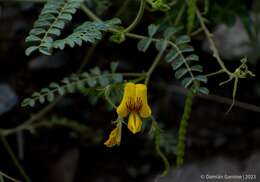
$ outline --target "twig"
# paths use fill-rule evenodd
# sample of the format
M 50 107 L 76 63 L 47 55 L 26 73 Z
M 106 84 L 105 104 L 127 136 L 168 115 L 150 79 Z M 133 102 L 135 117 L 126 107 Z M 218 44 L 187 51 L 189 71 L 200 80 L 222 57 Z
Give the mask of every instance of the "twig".
M 15 128 L 2 130 L 2 135 L 5 136 L 15 133 L 18 131 L 24 130 L 25 129 L 34 122 L 38 120 L 51 110 L 60 100 L 63 97 L 58 97 L 57 99 L 48 105 L 36 114 L 31 117 L 31 118 L 20 125 L 19 125 L 16 127 Z
M 26 182 L 31 182 L 31 179 L 30 178 L 26 173 L 16 157 L 8 142 L 4 136 L 0 134 L 1 135 L 0 137 L 3 144 L 3 145 L 12 159 L 13 162 L 15 166 L 16 166 L 20 173 L 24 178 Z
M 99 42 L 95 43 L 97 44 L 94 44 L 89 48 L 87 50 L 82 63 L 81 64 L 78 70 L 77 69 L 77 73 L 78 73 L 82 72 L 84 68 L 91 59 Z
M 126 7 L 128 6 L 129 0 L 124 0 L 124 3 L 119 10 L 115 13 L 114 17 L 120 17 L 118 16 L 124 12 Z
M 174 26 L 177 26 L 179 23 L 183 15 L 183 14 L 185 11 L 186 4 L 184 2 L 181 8 L 178 13 L 177 17 L 176 17 L 174 22 Z
M 97 21 L 101 21 L 101 19 L 92 12 L 86 5 L 82 4 L 81 6 L 81 10 L 88 16 L 93 20 Z
M 221 58 L 215 43 L 212 37 L 212 35 L 207 28 L 205 24 L 202 16 L 199 10 L 197 9 L 196 8 L 196 13 L 202 28 L 204 31 L 206 35 L 210 45 L 210 47 L 213 53 L 213 55 L 216 59 L 218 63 L 225 73 L 226 73 L 230 76 L 233 76 L 233 73 L 228 70 L 225 65 Z
M 204 75 L 207 77 L 209 77 L 214 76 L 225 72 L 224 71 L 222 68 L 221 70 L 211 73 Z
M 9 3 L 18 2 L 23 3 L 24 2 L 37 3 L 42 3 L 47 1 L 45 0 L 0 0 L 0 2 L 4 2 Z
M 217 103 L 220 103 L 230 105 L 233 103 L 233 99 L 232 99 L 225 97 L 213 94 L 206 95 L 202 94 L 204 95 L 195 95 L 196 97 L 211 101 L 213 101 Z M 237 101 L 234 103 L 234 107 L 235 107 L 246 110 L 254 112 L 260 113 L 260 107 L 255 105 L 239 101 Z M 186 94 L 188 90 L 180 86 L 172 85 L 166 87 L 162 85 L 161 84 L 160 88 L 167 88 L 168 91 L 177 93 Z
M 190 89 L 187 94 L 185 102 L 184 110 L 180 124 L 179 128 L 178 137 L 177 152 L 176 165 L 177 167 L 181 167 L 184 163 L 184 159 L 186 144 L 186 139 L 187 131 L 188 121 L 191 115 L 192 107 L 193 102 L 194 92 Z
M 10 180 L 14 182 L 21 182 L 21 181 L 9 176 L 9 175 L 6 174 L 1 171 L 0 172 L 0 176 L 6 177 L 5 178 Z
M 144 83 L 147 85 L 150 79 L 151 75 L 161 59 L 165 50 L 166 49 L 161 49 L 156 57 L 153 62 L 148 71 L 146 75 L 146 79 L 145 79 Z
M 140 0 L 140 7 L 136 17 L 132 23 L 126 28 L 125 28 L 124 32 L 126 32 L 124 33 L 132 31 L 140 21 L 142 18 L 144 11 L 146 1 L 144 0 Z
M 198 29 L 192 32 L 191 32 L 190 36 L 191 34 L 191 37 L 195 36 L 203 31 L 203 29 L 201 28 Z
M 159 144 L 161 144 L 160 139 L 161 141 L 161 129 L 159 127 L 157 122 L 153 116 L 151 116 L 152 123 L 151 127 L 150 132 L 152 132 L 154 133 L 155 149 L 157 154 L 162 160 L 164 164 L 164 170 L 161 175 L 157 176 L 155 181 L 156 181 L 160 178 L 169 174 L 170 164 L 167 158 L 164 153 L 163 153 L 161 149 L 161 145 Z

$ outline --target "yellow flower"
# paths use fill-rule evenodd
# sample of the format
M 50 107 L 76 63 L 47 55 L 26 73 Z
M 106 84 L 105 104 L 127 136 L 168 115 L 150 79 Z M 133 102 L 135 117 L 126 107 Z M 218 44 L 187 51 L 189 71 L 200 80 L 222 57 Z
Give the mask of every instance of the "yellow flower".
M 111 132 L 109 136 L 109 139 L 103 144 L 106 145 L 108 147 L 112 147 L 116 145 L 120 145 L 121 141 L 121 136 L 122 126 L 121 122 L 118 122 L 116 128 L 114 128 Z
M 119 116 L 123 117 L 127 117 L 129 113 L 128 125 L 128 129 L 135 134 L 141 130 L 142 122 L 141 118 L 139 117 L 145 118 L 149 117 L 151 114 L 151 110 L 148 104 L 147 99 L 147 89 L 146 85 L 142 84 L 135 84 L 130 82 L 125 85 L 123 98 L 120 104 L 117 108 L 117 112 Z

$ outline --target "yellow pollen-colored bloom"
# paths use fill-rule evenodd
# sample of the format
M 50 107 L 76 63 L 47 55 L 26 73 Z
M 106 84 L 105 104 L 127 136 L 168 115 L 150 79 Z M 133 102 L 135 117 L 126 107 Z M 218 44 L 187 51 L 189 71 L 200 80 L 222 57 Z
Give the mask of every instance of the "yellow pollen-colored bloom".
M 135 84 L 130 82 L 125 85 L 123 98 L 120 104 L 117 108 L 117 112 L 119 116 L 123 117 L 127 117 L 129 113 L 128 125 L 128 129 L 134 133 L 134 134 L 140 131 L 141 130 L 142 122 L 140 117 L 145 118 L 149 117 L 151 114 L 151 110 L 148 104 L 147 99 L 147 89 L 146 85 L 142 84 Z
M 121 140 L 122 124 L 120 123 L 118 123 L 116 127 L 116 128 L 113 129 L 110 134 L 108 140 L 103 144 L 106 145 L 108 147 L 112 147 L 116 145 L 120 145 L 121 141 Z

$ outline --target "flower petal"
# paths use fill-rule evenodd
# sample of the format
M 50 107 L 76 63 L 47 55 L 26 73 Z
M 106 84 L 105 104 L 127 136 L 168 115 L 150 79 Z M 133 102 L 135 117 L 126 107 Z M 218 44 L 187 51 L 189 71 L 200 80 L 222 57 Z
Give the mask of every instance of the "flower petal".
M 123 98 L 120 104 L 117 108 L 117 112 L 119 116 L 124 117 L 126 117 L 127 116 L 129 112 L 127 106 L 126 106 L 128 101 L 131 99 L 135 100 L 136 90 L 136 85 L 134 83 L 128 82 L 130 83 L 126 83 L 124 89 L 124 93 Z
M 151 110 L 148 104 L 147 97 L 147 89 L 146 85 L 142 84 L 136 84 L 136 98 L 140 98 L 142 102 L 142 106 L 139 112 L 140 112 L 141 117 L 146 118 L 150 116 L 151 114 Z
M 136 133 L 141 131 L 142 122 L 141 119 L 137 113 L 135 113 L 131 112 L 129 116 L 128 123 L 128 128 L 131 132 L 135 134 Z
M 108 147 L 112 147 L 116 145 L 120 145 L 121 141 L 121 137 L 122 125 L 121 123 L 118 123 L 116 128 L 114 128 L 111 132 L 109 136 L 109 139 L 103 144 L 106 145 Z

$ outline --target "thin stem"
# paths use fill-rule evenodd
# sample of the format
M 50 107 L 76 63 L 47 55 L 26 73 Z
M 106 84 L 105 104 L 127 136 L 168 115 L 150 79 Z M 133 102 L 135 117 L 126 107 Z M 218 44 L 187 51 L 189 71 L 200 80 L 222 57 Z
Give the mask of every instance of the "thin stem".
M 165 50 L 166 49 L 164 49 L 160 50 L 160 51 L 153 62 L 148 71 L 146 75 L 146 80 L 145 78 L 144 84 L 147 85 L 150 79 L 151 75 L 161 59 Z
M 157 122 L 153 116 L 151 116 L 152 123 L 151 127 L 150 132 L 154 132 L 155 148 L 157 154 L 162 160 L 164 164 L 164 170 L 162 174 L 155 179 L 157 179 L 156 181 L 160 178 L 167 175 L 169 173 L 170 165 L 170 164 L 167 158 L 163 152 L 162 153 L 161 146 L 161 129 L 159 127 Z
M 31 180 L 24 170 L 23 168 L 16 157 L 8 142 L 4 136 L 0 134 L 1 135 L 0 137 L 3 144 L 3 145 L 12 159 L 13 162 L 15 166 L 16 166 L 20 173 L 22 175 L 26 182 L 31 182 Z
M 226 97 L 225 97 L 217 95 L 211 94 L 207 95 L 203 94 L 198 94 L 200 95 L 196 95 L 196 97 L 210 101 L 218 103 L 226 104 L 227 105 L 231 105 L 233 101 L 234 100 Z M 234 107 L 236 107 L 245 110 L 260 113 L 260 107 L 255 105 L 244 102 L 238 101 L 236 101 L 234 105 Z M 167 91 L 171 93 L 169 94 L 176 93 L 181 94 L 185 94 L 187 93 L 187 89 L 183 88 L 184 87 L 174 85 L 172 86 L 165 86 L 165 84 L 157 83 L 158 87 L 163 88 L 167 88 Z
M 15 128 L 11 129 L 3 130 L 3 135 L 6 136 L 14 133 L 18 131 L 26 129 L 32 123 L 40 118 L 52 109 L 61 98 L 62 97 L 58 97 L 55 101 L 51 103 L 43 109 L 38 113 L 31 118 Z M 83 4 L 81 6 L 82 11 L 88 16 L 92 19 L 97 21 L 101 21 L 101 19 L 96 16 L 88 7 Z M 46 2 L 46 0 L 15 0 L 15 2 Z M 124 73 L 125 76 L 141 76 L 144 74 L 142 73 Z M 81 71 L 83 67 L 81 65 L 79 69 L 77 72 L 79 72 Z M 10 1 L 4 0 L 0 0 L 1 1 L 5 2 L 9 2 Z M 85 62 L 81 63 L 84 64 L 84 63 Z M 114 32 L 116 31 L 115 29 Z
M 92 19 L 97 21 L 101 21 L 101 19 L 96 16 L 92 11 L 83 4 L 80 6 L 83 12 L 87 14 L 87 16 L 88 16 Z M 14 1 L 6 0 L 0 0 L 0 2 L 28 2 L 39 3 L 43 3 L 47 1 L 45 0 L 12 0 Z
M 110 85 L 109 85 L 105 87 L 105 90 L 104 95 L 107 102 L 115 109 L 117 108 L 115 104 L 110 98 L 109 95 L 110 97 Z
M 87 50 L 83 60 L 78 70 L 77 69 L 77 73 L 79 73 L 83 71 L 84 69 L 84 68 L 91 59 L 95 51 L 96 47 L 97 47 L 99 42 L 95 44 L 94 44 L 88 49 Z
M 0 2 L 9 2 L 7 3 L 11 2 L 9 3 L 16 2 L 22 2 L 20 3 L 27 2 L 40 3 L 46 2 L 46 0 L 12 0 L 14 1 L 6 0 L 0 0 Z
M 180 124 L 178 135 L 177 153 L 176 164 L 177 167 L 179 167 L 183 165 L 184 161 L 185 152 L 186 144 L 186 137 L 187 131 L 188 121 L 190 117 L 192 109 L 192 105 L 193 101 L 194 93 L 192 90 L 189 90 L 187 94 L 185 103 L 184 110 Z
M 145 75 L 139 77 L 135 79 L 131 80 L 131 82 L 136 83 L 138 83 L 142 81 L 143 79 L 144 81 L 146 77 L 146 73 Z
M 116 73 L 118 74 L 122 74 L 124 76 L 133 77 L 137 77 L 146 75 L 145 71 L 144 73 Z
M 221 70 L 211 73 L 210 73 L 204 76 L 209 77 L 214 76 L 225 72 L 222 68 Z
M 6 177 L 5 178 L 10 180 L 14 182 L 22 182 L 18 180 L 12 177 L 11 177 L 8 175 L 0 171 L 0 176 Z M 0 179 L 0 181 L 1 181 L 1 180 Z
M 133 30 L 140 21 L 142 18 L 144 12 L 145 4 L 146 1 L 144 0 L 140 0 L 140 7 L 136 17 L 132 23 L 126 28 L 125 28 L 124 32 L 129 32 Z
M 162 174 L 161 175 L 161 176 L 165 176 L 169 173 L 170 165 L 168 160 L 164 153 L 162 152 L 160 147 L 161 141 L 161 133 L 159 129 L 156 129 L 155 134 L 155 148 L 156 152 L 160 157 L 162 160 L 164 164 L 165 168 Z
M 11 129 L 7 129 L 2 131 L 2 135 L 5 136 L 13 134 L 17 132 L 18 131 L 24 130 L 25 129 L 34 122 L 38 120 L 51 110 L 56 104 L 60 101 L 61 97 L 58 97 L 56 100 L 48 105 L 39 112 L 31 117 L 31 118 L 20 125 L 19 125 L 16 127 Z
M 95 50 L 100 42 L 102 40 L 99 40 L 99 41 L 92 45 L 87 51 L 87 52 L 84 57 L 83 61 L 78 70 L 77 73 L 79 73 L 83 70 L 86 65 L 91 59 L 95 51 Z M 129 0 L 125 0 L 125 1 L 122 7 L 115 13 L 114 17 L 116 17 L 120 15 L 124 10 L 127 6 L 129 2 Z M 94 18 L 98 19 L 98 17 L 91 12 L 88 8 L 84 7 L 81 7 L 84 9 L 82 9 L 85 13 Z M 106 31 L 103 36 L 104 37 L 107 32 Z
M 101 21 L 101 19 L 94 14 L 86 5 L 83 4 L 80 6 L 82 11 L 93 20 L 97 21 Z
M 226 113 L 227 115 L 229 113 L 235 104 L 236 93 L 237 91 L 238 83 L 238 79 L 240 79 L 236 77 L 234 81 L 234 84 L 232 96 L 232 103 Z
M 119 17 L 119 15 L 123 13 L 128 5 L 129 1 L 130 0 L 125 0 L 124 3 L 119 10 L 115 13 L 114 17 Z
M 59 96 L 57 99 L 48 105 L 39 112 L 31 117 L 31 118 L 20 125 L 17 126 L 17 127 L 10 129 L 3 129 L 2 131 L 2 135 L 5 136 L 13 134 L 19 131 L 25 130 L 34 122 L 38 120 L 51 110 L 60 100 L 62 97 L 63 96 Z M 141 77 L 147 74 L 145 73 L 116 73 L 118 74 L 122 74 L 123 76 L 130 77 Z M 110 76 L 114 74 L 112 73 L 108 73 L 110 74 L 103 74 L 106 76 Z M 52 92 L 58 91 L 54 89 Z
M 138 39 L 139 40 L 147 38 L 149 38 L 149 37 L 141 35 L 128 32 L 126 32 L 125 35 L 126 36 L 130 38 Z M 88 17 L 89 16 L 92 20 L 97 20 L 97 18 L 100 20 L 97 16 L 92 13 L 92 12 L 87 6 L 83 5 L 84 7 L 84 11 Z M 122 33 L 116 29 L 110 28 L 108 31 L 112 33 Z M 161 39 L 152 38 L 151 40 L 154 42 L 157 42 L 161 40 Z M 166 41 L 168 42 L 167 43 L 172 44 L 174 43 L 170 41 Z
M 221 59 L 217 49 L 214 41 L 213 41 L 211 33 L 210 33 L 205 24 L 202 16 L 199 10 L 197 9 L 196 8 L 196 13 L 200 22 L 201 25 L 209 41 L 211 48 L 213 52 L 213 56 L 217 59 L 217 61 L 223 70 L 230 76 L 234 75 L 226 68 L 224 63 Z M 88 15 L 92 20 L 101 21 L 101 19 L 94 14 L 86 5 L 82 4 L 81 7 L 82 11 L 86 13 L 87 17 Z M 126 32 L 125 35 L 132 38 L 141 39 L 146 38 L 146 36 L 143 36 Z M 45 2 L 45 0 L 16 0 L 14 1 L 21 2 Z M 144 6 L 145 6 L 145 0 L 141 0 L 141 3 L 139 11 L 139 12 L 141 16 L 142 10 L 143 11 L 141 7 Z M 109 31 L 114 33 L 118 33 L 118 30 L 114 29 L 110 29 Z M 133 23 L 138 21 L 139 20 L 139 16 L 137 16 L 135 21 Z M 153 41 L 158 41 L 158 39 L 153 39 Z M 7 0 L 0 0 L 1 1 L 7 2 Z M 130 29 L 132 26 L 133 25 L 130 25 Z M 142 4 L 143 2 L 144 4 L 144 5 Z M 127 29 L 129 29 L 128 27 Z
M 188 71 L 191 77 L 192 81 L 195 85 L 197 88 L 198 86 L 198 82 L 197 82 L 193 73 L 189 65 L 186 60 L 181 51 L 177 45 L 170 41 L 169 44 L 175 48 L 178 54 L 182 60 Z
M 178 0 L 173 0 L 175 1 L 171 1 L 169 4 L 170 7 L 175 6 L 173 5 L 177 4 Z
M 148 38 L 145 36 L 132 33 L 125 33 L 125 37 L 126 35 L 127 37 L 141 40 L 141 39 Z M 152 39 L 153 41 L 158 39 Z M 110 30 L 113 31 L 118 31 L 116 30 Z
M 204 29 L 200 28 L 196 30 L 191 33 L 191 37 L 193 37 L 202 32 L 203 30 Z
M 105 96 L 105 99 L 115 110 L 117 107 L 114 103 L 110 98 L 111 97 Z
M 183 14 L 185 11 L 186 4 L 184 2 L 180 10 L 179 11 L 177 16 L 174 22 L 174 26 L 177 26 L 179 23 L 183 15 Z
M 224 81 L 220 83 L 219 82 L 219 86 L 221 86 L 233 80 L 235 77 L 229 77 L 229 79 Z
M 212 35 L 207 28 L 204 21 L 202 16 L 199 10 L 197 9 L 196 8 L 196 13 L 202 28 L 204 31 L 206 35 L 210 45 L 210 47 L 213 53 L 213 55 L 216 59 L 218 63 L 223 70 L 225 72 L 230 76 L 234 75 L 230 72 L 226 67 L 224 63 L 220 57 L 220 55 L 217 48 L 215 43 L 212 37 Z

